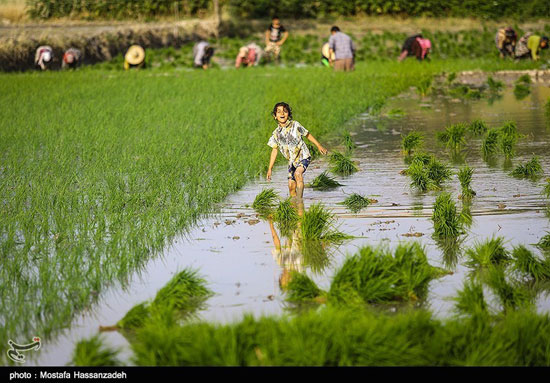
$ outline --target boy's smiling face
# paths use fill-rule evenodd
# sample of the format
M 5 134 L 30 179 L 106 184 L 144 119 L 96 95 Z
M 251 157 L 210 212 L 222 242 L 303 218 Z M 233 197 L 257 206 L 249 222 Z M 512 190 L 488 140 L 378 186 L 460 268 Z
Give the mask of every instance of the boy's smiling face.
M 279 123 L 279 124 L 283 125 L 287 122 L 289 115 L 289 114 L 285 107 L 283 106 L 278 106 L 276 112 L 275 118 Z

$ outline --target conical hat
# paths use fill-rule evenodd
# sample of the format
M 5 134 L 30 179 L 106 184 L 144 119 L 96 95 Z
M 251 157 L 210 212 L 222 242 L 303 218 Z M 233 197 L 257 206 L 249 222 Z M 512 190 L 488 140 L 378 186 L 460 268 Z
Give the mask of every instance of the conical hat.
M 133 65 L 138 65 L 142 63 L 145 57 L 145 53 L 143 48 L 141 46 L 137 45 L 133 45 L 131 46 L 130 46 L 125 56 L 126 61 L 130 64 Z
M 322 55 L 325 57 L 329 58 L 330 50 L 329 43 L 325 43 L 322 47 Z M 335 58 L 334 52 L 331 57 L 332 60 L 336 59 Z

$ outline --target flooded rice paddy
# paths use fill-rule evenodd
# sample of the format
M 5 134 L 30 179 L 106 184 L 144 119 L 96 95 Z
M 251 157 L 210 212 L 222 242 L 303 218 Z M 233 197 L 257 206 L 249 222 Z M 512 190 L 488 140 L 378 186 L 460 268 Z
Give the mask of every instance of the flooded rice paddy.
M 349 254 L 366 245 L 388 244 L 391 248 L 401 241 L 417 241 L 424 245 L 431 265 L 448 268 L 453 273 L 431 282 L 427 304 L 437 317 L 445 317 L 452 313 L 454 303 L 452 299 L 461 288 L 469 270 L 464 265 L 465 258 L 461 251 L 480 241 L 496 236 L 504 236 L 508 250 L 514 245 L 524 244 L 537 253 L 533 246 L 550 228 L 550 219 L 546 212 L 547 202 L 541 194 L 544 183 L 550 169 L 550 131 L 547 127 L 543 108 L 550 95 L 550 88 L 540 84 L 532 87 L 532 94 L 521 100 L 516 99 L 511 88 L 507 88 L 500 99 L 491 100 L 466 101 L 445 97 L 419 99 L 413 91 L 390 100 L 386 110 L 399 109 L 404 112 L 401 117 L 361 115 L 349 125 L 356 147 L 352 158 L 359 163 L 360 171 L 348 177 L 335 177 L 344 186 L 328 191 L 316 191 L 306 187 L 304 194 L 305 208 L 318 201 L 326 205 L 337 217 L 340 231 L 357 237 L 340 246 L 331 248 L 319 257 L 305 257 L 280 234 L 276 226 L 258 216 L 251 206 L 256 195 L 265 188 L 272 187 L 284 198 L 288 195 L 286 165 L 276 166 L 271 183 L 261 179 L 248 185 L 225 201 L 218 214 L 204 220 L 165 250 L 164 254 L 152 260 L 140 274 L 132 276 L 126 289 L 112 288 L 100 297 L 99 303 L 88 312 L 81 313 L 70 328 L 52 344 L 43 344 L 39 357 L 29 363 L 41 365 L 68 364 L 76 342 L 96 334 L 100 326 L 114 325 L 136 304 L 152 298 L 176 273 L 187 267 L 198 269 L 216 295 L 208 300 L 208 308 L 200 313 L 200 319 L 224 323 L 241 319 L 243 313 L 250 312 L 256 315 L 284 313 L 287 305 L 279 282 L 290 269 L 307 272 L 322 288 L 328 287 L 332 274 Z M 419 193 L 410 187 L 410 178 L 399 173 L 407 167 L 401 149 L 401 137 L 413 129 L 424 133 L 426 150 L 452 165 L 455 174 L 443 189 L 451 192 L 460 210 L 460 186 L 455 172 L 465 163 L 474 169 L 472 188 L 477 194 L 471 204 L 472 222 L 457 252 L 443 251 L 433 239 L 432 207 L 438 192 Z M 501 156 L 490 162 L 484 161 L 481 154 L 481 138 L 469 140 L 460 154 L 453 154 L 436 141 L 436 132 L 453 123 L 470 121 L 482 118 L 491 128 L 513 119 L 524 137 L 517 143 L 515 157 L 507 161 Z M 546 176 L 536 181 L 512 178 L 509 173 L 519 164 L 527 161 L 534 155 L 538 155 Z M 351 193 L 360 193 L 378 201 L 355 215 L 340 203 Z M 124 349 L 120 357 L 129 362 L 130 355 L 127 340 L 117 332 L 105 333 L 106 344 Z M 326 157 L 312 162 L 305 175 L 306 184 L 329 167 Z M 544 294 L 537 299 L 538 312 L 550 312 L 550 298 Z M 290 247 L 290 251 L 277 252 L 274 243 L 278 240 Z M 343 150 L 336 141 L 325 144 L 329 149 Z

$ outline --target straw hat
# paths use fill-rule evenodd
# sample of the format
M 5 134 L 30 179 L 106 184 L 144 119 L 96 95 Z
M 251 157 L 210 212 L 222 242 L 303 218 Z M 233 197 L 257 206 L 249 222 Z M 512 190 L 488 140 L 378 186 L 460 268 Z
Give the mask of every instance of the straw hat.
M 330 50 L 329 43 L 324 43 L 322 47 L 322 55 L 325 57 L 329 58 Z M 335 59 L 335 55 L 334 52 L 333 52 L 330 58 L 333 60 Z
M 137 45 L 133 45 L 131 46 L 130 46 L 125 56 L 125 59 L 129 64 L 134 65 L 138 65 L 142 63 L 145 57 L 145 53 L 144 50 L 141 46 Z

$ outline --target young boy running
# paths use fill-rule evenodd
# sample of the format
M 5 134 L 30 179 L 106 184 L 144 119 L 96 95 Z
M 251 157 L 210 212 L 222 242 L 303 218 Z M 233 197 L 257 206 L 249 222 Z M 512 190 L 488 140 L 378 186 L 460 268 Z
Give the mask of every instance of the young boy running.
M 311 160 L 311 155 L 303 139 L 304 136 L 317 146 L 318 150 L 325 156 L 327 151 L 299 122 L 292 120 L 292 112 L 290 107 L 287 103 L 279 102 L 273 108 L 272 115 L 278 123 L 278 127 L 273 132 L 268 144 L 272 149 L 267 175 L 267 180 L 271 181 L 272 168 L 275 162 L 279 149 L 284 157 L 289 161 L 288 171 L 289 189 L 290 196 L 301 199 L 303 195 L 304 182 L 303 181 L 303 174 L 306 170 Z

